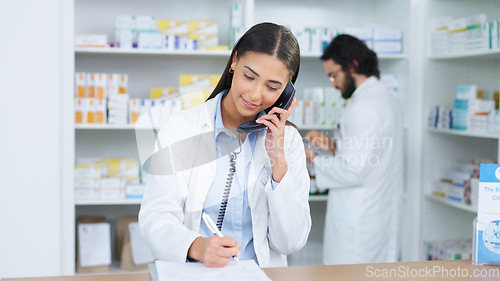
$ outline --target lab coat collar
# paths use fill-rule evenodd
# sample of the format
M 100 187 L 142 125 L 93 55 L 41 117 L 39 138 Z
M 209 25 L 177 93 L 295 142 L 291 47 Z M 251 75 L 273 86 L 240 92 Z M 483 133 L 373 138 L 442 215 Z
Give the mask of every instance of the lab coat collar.
M 351 101 L 357 98 L 358 97 L 364 95 L 362 94 L 367 92 L 363 90 L 369 87 L 375 83 L 378 79 L 374 76 L 371 76 L 366 79 L 366 80 L 362 82 L 360 86 L 357 87 L 353 94 L 351 98 Z
M 216 111 L 216 107 L 218 103 L 218 101 L 221 97 L 221 94 L 218 94 L 217 96 L 207 101 L 203 104 L 204 108 L 201 115 L 200 116 L 200 121 L 199 123 L 203 132 L 206 132 L 210 130 L 214 130 L 214 118 Z M 205 128 L 204 130 L 202 129 Z
M 199 212 L 199 218 L 192 222 L 194 224 L 190 227 L 196 231 L 199 231 L 199 223 L 201 219 L 201 211 L 213 179 L 215 178 L 216 168 L 216 161 L 212 161 L 207 163 L 201 168 L 192 169 L 191 172 L 189 185 L 191 191 L 197 194 L 197 196 L 193 197 L 193 205 Z M 200 114 L 192 115 L 193 121 L 197 120 L 197 123 L 200 129 L 200 135 L 210 132 L 213 133 L 214 127 L 214 116 L 219 95 L 202 104 L 200 110 Z M 203 147 L 213 152 L 215 158 L 216 144 L 214 138 L 203 138 L 202 148 Z

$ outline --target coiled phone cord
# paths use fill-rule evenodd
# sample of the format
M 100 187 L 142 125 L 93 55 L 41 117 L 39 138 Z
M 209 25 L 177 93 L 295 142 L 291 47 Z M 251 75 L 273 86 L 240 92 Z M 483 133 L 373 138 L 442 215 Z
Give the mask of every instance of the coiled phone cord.
M 217 219 L 216 225 L 220 232 L 222 230 L 222 226 L 229 198 L 232 183 L 236 169 L 236 162 L 237 154 L 241 153 L 242 150 L 240 137 L 240 133 L 238 133 L 239 151 L 237 152 L 232 151 L 231 154 L 230 158 L 229 171 L 226 182 L 225 188 L 223 194 L 222 201 L 220 207 L 219 213 Z

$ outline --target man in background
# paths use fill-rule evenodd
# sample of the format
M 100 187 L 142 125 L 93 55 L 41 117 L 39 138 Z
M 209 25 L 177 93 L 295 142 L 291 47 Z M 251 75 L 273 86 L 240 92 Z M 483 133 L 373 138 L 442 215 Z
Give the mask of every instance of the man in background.
M 399 260 L 402 205 L 402 198 L 404 186 L 403 172 L 403 132 L 402 115 L 394 97 L 379 80 L 380 75 L 377 57 L 363 42 L 349 35 L 339 35 L 333 39 L 321 57 L 325 71 L 332 86 L 340 90 L 344 99 L 350 99 L 339 123 L 339 136 L 332 140 L 329 136 L 314 130 L 309 132 L 305 137 L 314 145 L 333 154 L 318 155 L 313 151 L 306 148 L 307 160 L 314 164 L 317 187 L 329 189 L 329 194 L 325 221 L 323 259 L 324 264 L 341 264 L 395 262 Z

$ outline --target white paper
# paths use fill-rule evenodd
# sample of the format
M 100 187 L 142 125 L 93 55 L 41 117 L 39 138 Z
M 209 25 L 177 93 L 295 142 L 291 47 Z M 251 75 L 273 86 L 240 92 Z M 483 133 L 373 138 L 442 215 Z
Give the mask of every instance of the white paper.
M 151 251 L 149 247 L 143 239 L 139 231 L 139 227 L 138 222 L 133 222 L 128 225 L 129 230 L 130 234 L 130 239 L 133 263 L 136 265 L 146 264 L 149 263 L 154 262 L 155 258 Z
M 201 263 L 183 263 L 163 261 L 156 261 L 155 264 L 158 281 L 175 281 L 179 280 L 188 281 L 197 281 L 201 280 L 208 281 L 222 281 L 227 280 L 236 281 L 272 281 L 253 260 L 239 261 L 241 262 L 232 261 L 227 265 L 223 267 L 210 268 Z M 156 274 L 151 273 L 152 277 Z
M 78 227 L 79 254 L 80 264 L 83 267 L 110 265 L 111 263 L 111 244 L 110 223 L 90 223 L 88 224 L 79 224 Z

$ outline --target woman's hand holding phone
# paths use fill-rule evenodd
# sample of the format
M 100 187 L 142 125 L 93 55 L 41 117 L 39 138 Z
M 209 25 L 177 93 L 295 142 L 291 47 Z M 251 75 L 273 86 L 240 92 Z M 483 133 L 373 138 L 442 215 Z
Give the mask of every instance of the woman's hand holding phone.
M 273 107 L 268 114 L 263 115 L 256 120 L 256 123 L 264 124 L 268 129 L 265 141 L 265 147 L 271 161 L 273 181 L 280 182 L 287 170 L 287 163 L 284 151 L 284 140 L 285 124 L 291 113 L 296 103 L 296 99 L 294 97 L 288 109 L 284 109 L 277 107 Z M 279 118 L 276 114 L 275 113 L 279 114 Z

